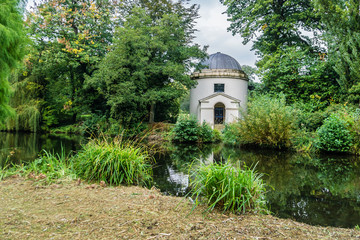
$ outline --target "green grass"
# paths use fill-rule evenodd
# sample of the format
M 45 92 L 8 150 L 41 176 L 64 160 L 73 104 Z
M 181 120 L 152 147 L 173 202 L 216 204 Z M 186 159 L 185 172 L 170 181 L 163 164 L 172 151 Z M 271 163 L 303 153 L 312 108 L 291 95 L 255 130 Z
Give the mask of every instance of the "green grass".
M 249 211 L 262 213 L 267 212 L 265 198 L 265 185 L 261 178 L 261 174 L 256 173 L 254 169 L 235 167 L 229 164 L 221 164 L 213 163 L 209 165 L 202 165 L 191 174 L 191 179 L 190 186 L 192 190 L 189 195 L 193 198 L 195 198 L 195 203 L 194 207 L 200 203 L 205 202 L 208 206 L 208 211 L 212 211 L 214 208 L 218 208 L 224 211 L 229 211 L 235 213 L 244 213 Z
M 133 142 L 120 140 L 114 140 L 110 142 L 104 139 L 102 140 L 93 140 L 86 144 L 80 152 L 72 158 L 74 169 L 80 178 L 90 181 L 100 181 L 102 180 L 111 185 L 117 185 L 121 184 L 132 185 L 148 185 L 152 180 L 152 176 L 151 160 L 148 153 L 145 148 Z
M 59 154 L 56 154 L 43 150 L 41 155 L 36 159 L 32 162 L 25 164 L 17 164 L 19 165 L 8 164 L 4 165 L 0 170 L 0 180 L 6 177 L 13 175 L 17 175 L 29 177 L 30 176 L 35 178 L 41 175 L 41 179 L 43 179 L 47 182 L 50 183 L 57 179 L 63 178 L 67 178 L 71 180 L 76 179 L 76 174 L 72 168 L 72 165 L 69 156 L 65 155 L 64 150 Z

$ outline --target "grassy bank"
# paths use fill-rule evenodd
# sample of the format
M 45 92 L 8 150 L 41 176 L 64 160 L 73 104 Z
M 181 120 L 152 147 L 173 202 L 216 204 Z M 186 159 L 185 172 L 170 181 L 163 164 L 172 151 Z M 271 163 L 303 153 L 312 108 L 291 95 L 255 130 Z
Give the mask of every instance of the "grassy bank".
M 312 226 L 285 219 L 281 219 L 268 215 L 243 215 L 223 214 L 219 211 L 215 211 L 205 216 L 201 213 L 206 209 L 201 206 L 188 215 L 193 205 L 187 201 L 183 201 L 178 205 L 182 198 L 163 196 L 158 191 L 137 187 L 103 187 L 72 181 L 64 181 L 45 186 L 39 185 L 32 180 L 27 180 L 17 177 L 13 177 L 0 182 L 1 207 L 0 212 L 0 239 L 356 239 L 360 237 L 360 230 Z

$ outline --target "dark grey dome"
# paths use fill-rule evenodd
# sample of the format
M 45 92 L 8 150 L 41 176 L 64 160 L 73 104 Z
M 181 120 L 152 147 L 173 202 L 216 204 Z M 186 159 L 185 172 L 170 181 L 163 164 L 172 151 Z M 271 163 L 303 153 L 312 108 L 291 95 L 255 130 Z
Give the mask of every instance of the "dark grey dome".
M 242 70 L 240 65 L 235 59 L 228 55 L 218 52 L 214 54 L 211 54 L 208 59 L 201 63 L 201 65 L 205 66 L 205 69 L 229 69 Z

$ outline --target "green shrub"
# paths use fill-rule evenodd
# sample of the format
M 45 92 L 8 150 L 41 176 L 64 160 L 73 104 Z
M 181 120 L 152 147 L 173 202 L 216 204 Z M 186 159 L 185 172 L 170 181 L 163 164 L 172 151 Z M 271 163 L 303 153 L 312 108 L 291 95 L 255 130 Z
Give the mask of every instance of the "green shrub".
M 225 127 L 222 132 L 223 136 L 223 141 L 225 144 L 232 145 L 237 145 L 239 142 L 239 134 L 237 129 L 238 123 L 229 123 L 231 124 L 226 124 Z
M 119 140 L 114 140 L 110 142 L 103 140 L 93 140 L 86 144 L 79 153 L 72 158 L 74 168 L 77 174 L 82 178 L 89 181 L 100 181 L 102 180 L 111 185 L 127 184 L 128 185 L 146 185 L 150 183 L 152 179 L 152 169 L 150 163 L 150 158 L 146 151 L 143 147 L 137 146 L 131 142 L 126 142 Z
M 199 137 L 202 143 L 203 142 L 213 142 L 214 138 L 214 132 L 210 126 L 204 121 L 200 127 L 200 132 Z
M 190 185 L 191 191 L 190 196 L 195 198 L 195 206 L 199 204 L 203 198 L 208 206 L 208 211 L 210 211 L 217 207 L 225 211 L 229 211 L 235 213 L 244 213 L 247 211 L 266 212 L 265 193 L 265 185 L 261 178 L 262 174 L 258 174 L 253 170 L 247 169 L 245 166 L 244 169 L 236 168 L 229 164 L 222 165 L 220 164 L 214 163 L 209 165 L 202 165 L 192 173 Z
M 201 130 L 196 119 L 191 117 L 192 118 L 187 118 L 179 119 L 176 124 L 173 130 L 173 141 L 178 142 L 197 142 L 199 139 L 199 137 Z
M 248 104 L 248 114 L 243 114 L 243 119 L 240 119 L 238 123 L 228 126 L 225 132 L 229 131 L 224 137 L 226 142 L 234 143 L 242 145 L 253 145 L 274 148 L 285 148 L 290 146 L 293 133 L 295 119 L 292 108 L 286 105 L 285 99 L 283 96 L 275 98 L 268 95 L 254 96 Z M 236 136 L 228 136 L 233 133 Z
M 94 135 L 95 136 L 99 134 L 100 132 L 104 132 L 105 128 L 106 123 L 105 125 L 106 120 L 105 116 L 101 115 L 93 114 L 89 116 L 86 116 L 85 120 L 83 121 L 82 128 L 83 133 L 90 135 Z
M 175 126 L 172 131 L 172 136 L 173 134 L 172 140 L 176 142 L 214 142 L 216 137 L 214 132 L 209 125 L 205 122 L 204 122 L 200 126 L 198 122 L 194 117 L 190 117 L 184 116 L 180 118 L 179 118 Z
M 352 144 L 352 137 L 348 128 L 348 124 L 345 120 L 341 118 L 336 114 L 333 114 L 325 120 L 323 125 L 317 130 L 318 138 L 319 136 L 318 145 L 318 149 L 329 152 L 345 152 L 349 151 Z

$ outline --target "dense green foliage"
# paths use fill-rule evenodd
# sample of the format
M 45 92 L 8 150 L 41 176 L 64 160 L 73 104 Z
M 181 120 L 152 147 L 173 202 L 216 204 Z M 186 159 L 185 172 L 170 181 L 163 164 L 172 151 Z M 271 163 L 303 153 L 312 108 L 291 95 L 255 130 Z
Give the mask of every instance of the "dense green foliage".
M 253 48 L 258 55 L 262 56 L 266 54 L 271 54 L 275 52 L 280 48 L 286 46 L 296 46 L 307 47 L 312 46 L 311 38 L 300 31 L 305 30 L 318 29 L 320 18 L 314 13 L 312 4 L 310 0 L 296 0 L 274 1 L 261 0 L 257 1 L 247 0 L 220 0 L 227 8 L 227 13 L 230 18 L 231 24 L 229 28 L 234 34 L 239 33 L 243 39 L 243 45 L 252 40 L 254 43 Z
M 256 91 L 275 94 L 282 92 L 285 96 L 288 102 L 295 102 L 301 100 L 306 101 L 311 101 L 311 96 L 319 96 L 324 103 L 328 104 L 333 101 L 338 101 L 342 98 L 341 94 L 341 90 L 338 86 L 340 72 L 334 69 L 334 60 L 327 57 L 327 50 L 324 46 L 324 38 L 321 33 L 325 33 L 325 25 L 321 13 L 314 11 L 315 5 L 315 1 L 310 0 L 260 1 L 231 1 L 224 0 L 220 1 L 227 7 L 227 13 L 230 18 L 231 24 L 229 28 L 234 34 L 240 34 L 244 39 L 243 43 L 254 42 L 252 46 L 259 58 L 257 65 L 263 85 Z M 335 29 L 337 24 L 332 24 Z
M 215 131 L 217 130 L 212 130 L 210 126 L 206 123 L 204 122 L 200 125 L 197 120 L 193 117 L 179 117 L 179 118 L 175 126 L 172 131 L 172 140 L 175 142 L 212 142 L 219 141 L 220 139 L 219 132 Z
M 321 18 L 323 23 L 326 27 L 324 37 L 328 44 L 329 52 L 328 52 L 330 60 L 333 62 L 335 71 L 336 71 L 339 77 L 337 80 L 344 93 L 351 93 L 344 96 L 344 100 L 349 100 L 357 104 L 359 103 L 359 98 L 360 70 L 360 60 L 359 56 L 360 46 L 360 14 L 358 10 L 360 6 L 359 1 L 351 0 L 343 0 L 339 1 L 331 0 L 314 0 L 318 14 Z
M 0 2 L 0 72 L 0 123 L 1 125 L 10 114 L 11 116 L 11 109 L 8 104 L 10 93 L 10 87 L 8 82 L 8 78 L 10 73 L 16 66 L 22 58 L 24 56 L 25 34 L 23 27 L 22 15 L 19 9 L 19 1 L 15 0 L 4 0 Z
M 218 208 L 224 211 L 229 211 L 234 213 L 257 212 L 266 212 L 265 191 L 265 185 L 261 178 L 261 174 L 257 174 L 254 169 L 247 169 L 246 165 L 242 170 L 240 167 L 235 167 L 229 164 L 221 164 L 214 163 L 207 165 L 202 165 L 191 173 L 191 180 L 190 184 L 191 190 L 190 196 L 195 198 L 195 206 L 202 202 L 205 202 L 208 206 L 208 211 Z M 201 201 L 204 197 L 205 201 Z
M 96 0 L 89 1 L 79 0 L 72 1 L 44 0 L 30 10 L 26 18 L 26 31 L 30 32 L 32 42 L 25 48 L 30 52 L 24 60 L 24 66 L 11 76 L 11 84 L 15 92 L 11 100 L 11 106 L 16 109 L 17 115 L 7 123 L 6 130 L 48 131 L 52 128 L 64 125 L 82 123 L 84 114 L 107 119 L 111 117 L 117 124 L 106 122 L 108 126 L 119 125 L 127 127 L 147 121 L 166 121 L 175 122 L 179 111 L 180 99 L 194 84 L 187 74 L 193 66 L 193 62 L 206 55 L 197 44 L 192 44 L 195 21 L 198 9 L 197 5 L 186 4 L 182 1 L 154 1 L 140 0 L 136 1 Z M 111 76 L 118 76 L 114 80 Z
M 336 101 L 339 101 L 340 97 L 339 88 L 336 79 L 337 75 L 333 69 L 331 64 L 320 57 L 318 53 L 315 53 L 308 49 L 302 50 L 298 47 L 284 47 L 284 49 L 280 49 L 273 53 L 268 55 L 262 59 L 262 64 L 260 67 L 261 77 L 263 85 L 263 91 L 274 94 L 278 93 L 282 93 L 285 95 L 288 102 L 296 102 L 300 101 L 309 102 L 315 97 L 326 104 Z
M 122 184 L 133 185 L 147 185 L 152 181 L 151 173 L 152 175 L 151 160 L 148 154 L 144 148 L 137 146 L 133 143 L 128 141 L 127 142 L 117 139 L 110 142 L 103 140 L 93 140 L 86 144 L 80 152 L 75 155 L 72 159 L 74 169 L 78 176 L 89 181 L 104 181 L 111 185 L 118 185 Z
M 112 0 L 98 1 L 87 1 L 83 0 L 71 1 L 46 0 L 36 7 L 27 16 L 27 25 L 28 31 L 32 32 L 32 39 L 31 54 L 27 57 L 20 81 L 27 85 L 37 89 L 38 95 L 33 97 L 39 102 L 42 116 L 42 123 L 45 127 L 57 124 L 75 123 L 78 115 L 85 111 L 91 111 L 102 109 L 100 100 L 93 89 L 83 85 L 86 77 L 91 76 L 97 65 L 109 50 L 108 46 L 112 43 L 112 33 L 115 26 L 120 24 L 115 12 L 118 7 L 117 2 Z
M 189 31 L 183 23 L 184 20 L 177 13 L 164 13 L 154 19 L 144 9 L 134 8 L 126 18 L 123 27 L 116 29 L 112 49 L 101 64 L 99 70 L 90 82 L 90 84 L 94 85 L 104 96 L 110 109 L 110 115 L 114 118 L 123 121 L 130 116 L 134 122 L 139 122 L 149 119 L 153 122 L 154 107 L 159 107 L 165 104 L 174 102 L 185 94 L 189 88 L 195 84 L 187 74 L 193 65 L 189 58 L 199 58 L 204 56 L 198 45 L 190 45 L 191 39 L 189 35 Z M 175 118 L 179 108 L 178 104 L 175 113 Z M 167 106 L 168 111 L 171 106 Z
M 348 152 L 352 144 L 352 137 L 350 132 L 348 129 L 348 125 L 346 121 L 342 119 L 336 114 L 332 114 L 330 117 L 325 120 L 323 125 L 317 130 L 319 137 L 319 148 L 324 151 L 333 152 Z
M 294 123 L 294 115 L 291 107 L 287 106 L 285 102 L 285 98 L 283 96 L 278 98 L 267 95 L 257 95 L 248 103 L 248 114 L 243 113 L 243 119 L 241 119 L 236 123 L 225 128 L 225 136 L 230 136 L 228 140 L 224 140 L 229 143 L 233 143 L 241 145 L 255 145 L 273 148 L 288 148 L 291 144 L 291 139 L 293 135 Z

